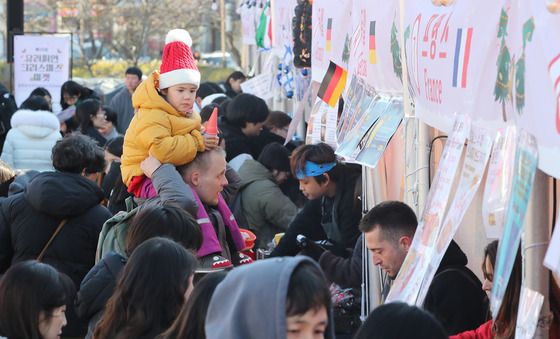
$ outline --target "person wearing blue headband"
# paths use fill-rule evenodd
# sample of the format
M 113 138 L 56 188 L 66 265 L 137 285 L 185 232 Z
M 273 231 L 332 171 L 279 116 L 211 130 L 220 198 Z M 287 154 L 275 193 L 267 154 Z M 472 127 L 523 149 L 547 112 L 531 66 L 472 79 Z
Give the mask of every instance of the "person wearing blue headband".
M 278 245 L 270 255 L 275 256 L 291 256 L 297 254 L 301 249 L 297 242 L 298 235 L 303 235 L 308 239 L 316 241 L 325 240 L 332 244 L 331 249 L 341 256 L 345 257 L 349 256 L 360 234 L 358 227 L 361 216 L 361 170 L 359 166 L 346 165 L 338 162 L 333 149 L 324 143 L 309 145 L 303 145 L 294 150 L 290 162 L 292 174 L 299 180 L 299 187 L 308 200 L 289 226 Z M 322 252 L 316 251 L 310 256 L 319 261 Z

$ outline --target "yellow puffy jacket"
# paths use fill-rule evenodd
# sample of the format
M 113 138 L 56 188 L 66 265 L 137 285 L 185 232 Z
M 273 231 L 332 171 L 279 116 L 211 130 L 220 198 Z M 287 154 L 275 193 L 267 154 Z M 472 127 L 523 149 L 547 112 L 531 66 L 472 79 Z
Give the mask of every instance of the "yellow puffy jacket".
M 121 167 L 123 182 L 128 186 L 134 176 L 144 175 L 139 165 L 150 153 L 162 163 L 170 163 L 176 165 L 181 165 L 191 162 L 199 151 L 204 151 L 204 142 L 201 132 L 201 119 L 198 113 L 194 112 L 192 116 L 188 118 L 173 108 L 156 90 L 159 80 L 159 73 L 155 71 L 137 87 L 132 97 L 133 106 L 136 112 L 125 134 Z

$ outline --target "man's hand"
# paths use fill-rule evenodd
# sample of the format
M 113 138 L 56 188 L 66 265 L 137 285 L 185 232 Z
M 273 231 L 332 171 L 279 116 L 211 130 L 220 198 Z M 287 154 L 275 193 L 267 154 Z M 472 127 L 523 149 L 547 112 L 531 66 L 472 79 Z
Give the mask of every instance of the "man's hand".
M 140 163 L 140 166 L 145 175 L 149 178 L 151 178 L 154 172 L 162 165 L 160 161 L 151 154 L 148 157 Z
M 318 245 L 313 241 L 305 237 L 300 235 L 297 240 L 298 242 L 298 246 L 301 250 L 299 254 L 301 254 L 309 257 L 315 260 L 316 261 L 318 261 L 325 249 Z

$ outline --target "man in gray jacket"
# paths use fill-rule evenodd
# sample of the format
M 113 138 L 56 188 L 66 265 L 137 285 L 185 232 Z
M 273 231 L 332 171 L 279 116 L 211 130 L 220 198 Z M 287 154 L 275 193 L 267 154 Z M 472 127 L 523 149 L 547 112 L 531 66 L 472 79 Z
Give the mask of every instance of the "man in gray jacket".
M 124 135 L 135 113 L 132 103 L 132 95 L 142 80 L 142 71 L 137 67 L 129 67 L 125 73 L 125 86 L 119 90 L 111 100 L 109 106 L 118 114 L 117 123 L 117 130 L 119 133 Z

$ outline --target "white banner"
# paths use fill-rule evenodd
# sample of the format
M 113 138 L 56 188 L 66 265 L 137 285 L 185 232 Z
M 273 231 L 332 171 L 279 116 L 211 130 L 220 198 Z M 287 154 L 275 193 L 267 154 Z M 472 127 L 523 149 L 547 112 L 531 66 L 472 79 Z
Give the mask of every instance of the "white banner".
M 322 82 L 331 60 L 345 69 L 347 69 L 350 55 L 350 24 L 352 1 L 328 0 L 316 0 L 313 2 L 312 27 L 312 80 Z
M 454 1 L 450 6 L 435 6 L 429 1 L 408 1 L 405 10 L 405 45 L 409 75 L 411 81 L 410 88 L 416 104 L 416 114 L 423 121 L 440 130 L 450 132 L 453 121 L 453 114 L 457 112 L 469 115 L 473 121 L 481 120 L 484 125 L 493 131 L 504 126 L 505 121 L 511 122 L 537 137 L 539 153 L 539 168 L 549 174 L 560 178 L 560 44 L 551 42 L 560 40 L 560 14 L 548 12 L 545 1 L 506 0 L 491 2 L 480 0 Z
M 293 37 L 292 20 L 294 16 L 294 10 L 298 0 L 271 0 L 272 20 L 272 32 L 273 36 L 272 43 L 273 48 L 279 56 L 283 56 L 285 47 L 292 49 L 293 47 Z
M 352 14 L 350 49 L 350 57 L 348 63 L 349 74 L 354 74 L 364 79 L 368 85 L 373 86 L 376 91 L 391 94 L 402 93 L 402 67 L 401 63 L 400 26 L 399 1 L 368 0 L 370 1 L 353 1 Z
M 69 79 L 70 71 L 70 36 L 38 35 L 16 35 L 14 38 L 14 89 L 16 101 L 19 106 L 29 95 L 31 91 L 38 87 L 45 87 L 51 94 L 53 103 L 60 102 L 61 85 Z

